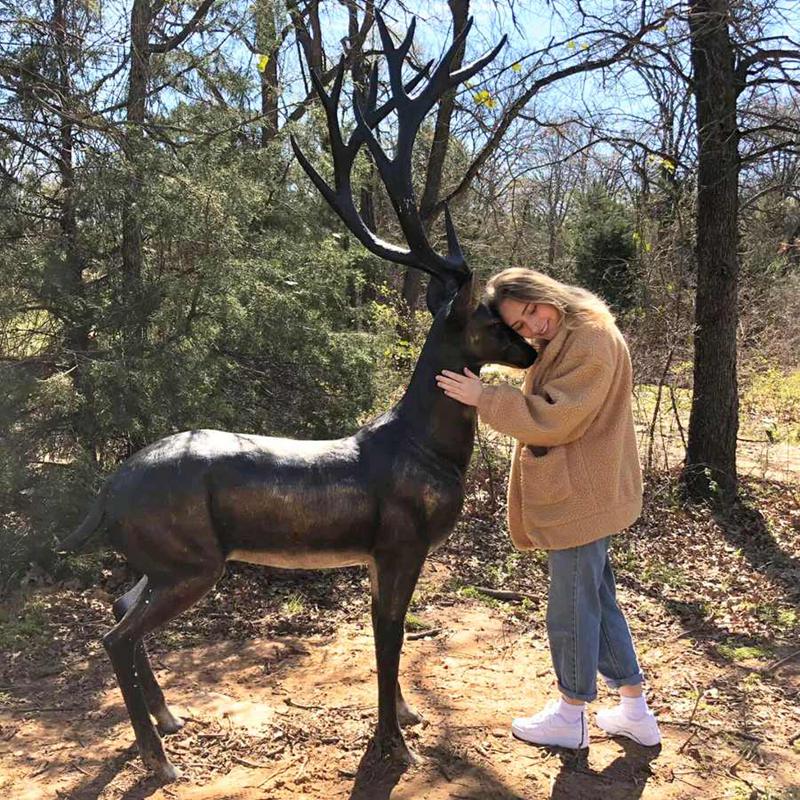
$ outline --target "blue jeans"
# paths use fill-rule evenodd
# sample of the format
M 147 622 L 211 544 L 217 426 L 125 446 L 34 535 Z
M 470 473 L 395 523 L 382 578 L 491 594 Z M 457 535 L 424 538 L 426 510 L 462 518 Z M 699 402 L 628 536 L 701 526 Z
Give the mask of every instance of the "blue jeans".
M 608 554 L 609 537 L 574 548 L 548 551 L 550 579 L 546 620 L 550 649 L 559 689 L 563 695 L 577 700 L 592 701 L 597 697 L 597 674 L 598 670 L 611 688 L 641 684 L 643 680 L 627 623 L 617 604 L 614 578 Z

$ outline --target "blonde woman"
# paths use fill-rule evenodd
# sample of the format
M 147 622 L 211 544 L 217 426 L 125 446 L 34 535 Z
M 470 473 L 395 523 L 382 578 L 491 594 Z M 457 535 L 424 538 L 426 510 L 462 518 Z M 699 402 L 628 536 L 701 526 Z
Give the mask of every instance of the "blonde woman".
M 586 703 L 595 700 L 597 671 L 620 696 L 619 705 L 597 712 L 596 723 L 610 735 L 624 735 L 648 747 L 660 743 L 659 727 L 642 694 L 642 677 L 628 626 L 616 602 L 614 577 L 608 554 L 609 537 L 634 523 L 642 509 L 642 483 L 631 407 L 632 371 L 628 348 L 606 305 L 593 294 L 529 269 L 511 268 L 492 277 L 486 287 L 487 300 L 504 322 L 534 344 L 540 355 L 526 374 L 522 391 L 510 385 L 485 386 L 474 373 L 443 371 L 436 381 L 449 397 L 476 408 L 483 423 L 517 440 L 512 459 L 508 497 L 508 526 L 514 544 L 520 549 L 542 548 L 548 551 L 549 585 L 546 621 L 550 650 L 561 698 L 550 702 L 537 714 L 512 720 L 514 736 L 533 744 L 579 748 L 589 747 Z

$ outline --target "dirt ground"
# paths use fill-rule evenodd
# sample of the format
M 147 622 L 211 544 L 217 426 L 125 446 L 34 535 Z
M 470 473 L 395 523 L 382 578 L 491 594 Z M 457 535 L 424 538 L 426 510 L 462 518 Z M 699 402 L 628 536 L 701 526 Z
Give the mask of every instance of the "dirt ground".
M 615 545 L 620 600 L 628 615 L 665 741 L 660 748 L 645 748 L 623 739 L 609 739 L 592 723 L 589 753 L 531 747 L 510 737 L 510 718 L 537 710 L 554 692 L 544 626 L 544 566 L 541 559 L 512 552 L 487 521 L 469 516 L 447 546 L 429 559 L 416 594 L 409 628 L 428 633 L 405 643 L 401 671 L 406 698 L 426 720 L 405 735 L 422 762 L 402 773 L 364 758 L 376 718 L 376 683 L 365 574 L 356 569 L 332 573 L 276 574 L 248 567 L 235 568 L 203 603 L 154 639 L 151 649 L 154 667 L 172 708 L 189 720 L 183 729 L 164 741 L 182 778 L 164 787 L 149 778 L 137 756 L 127 716 L 98 637 L 112 624 L 109 606 L 131 576 L 111 558 L 99 586 L 85 589 L 40 581 L 4 603 L 6 621 L 0 665 L 0 791 L 12 799 L 67 798 L 79 800 L 314 798 L 527 798 L 653 800 L 704 798 L 796 800 L 800 797 L 800 659 L 797 614 L 800 604 L 800 511 L 785 489 L 772 487 L 771 514 L 760 532 L 748 515 L 721 527 L 709 513 L 689 513 L 653 495 L 646 515 L 624 544 Z M 476 591 L 475 585 L 511 587 L 529 598 L 505 603 Z M 602 687 L 597 707 L 611 695 Z

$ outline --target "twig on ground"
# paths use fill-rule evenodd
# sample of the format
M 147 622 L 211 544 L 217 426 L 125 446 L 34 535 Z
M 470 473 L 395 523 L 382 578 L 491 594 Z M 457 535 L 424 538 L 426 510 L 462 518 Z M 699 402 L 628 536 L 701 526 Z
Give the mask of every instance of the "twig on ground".
M 703 694 L 697 687 L 694 683 L 690 681 L 696 695 L 695 703 L 688 721 L 686 725 L 692 725 L 698 706 Z
M 682 753 L 688 744 L 694 739 L 698 732 L 698 729 L 694 729 L 680 747 L 678 748 L 677 752 Z
M 731 777 L 735 779 L 740 778 L 735 773 L 735 769 L 739 764 L 748 754 L 747 752 L 743 752 L 733 763 L 726 768 L 726 773 Z
M 328 710 L 326 706 L 314 705 L 306 705 L 298 703 L 294 701 L 290 698 L 286 698 L 284 702 L 288 705 L 294 707 L 299 708 L 305 710 Z
M 763 743 L 763 739 L 754 735 L 735 730 L 725 729 L 713 729 L 696 722 L 692 722 L 691 725 L 700 730 L 716 736 L 721 735 L 730 735 L 750 741 L 759 743 Z M 659 716 L 658 719 L 659 724 L 668 725 L 681 728 L 688 727 L 690 723 L 686 721 L 674 720 Z
M 39 766 L 39 768 L 32 772 L 27 775 L 26 778 L 28 780 L 32 779 L 42 774 L 55 766 L 48 761 L 45 761 L 44 764 Z
M 697 627 L 682 631 L 682 632 L 674 636 L 671 641 L 677 641 L 685 637 L 691 636 L 692 634 L 702 630 L 704 626 L 701 625 Z M 679 656 L 683 654 L 681 653 Z
M 273 779 L 293 766 L 297 759 L 296 757 L 292 759 L 291 758 L 290 762 L 274 771 L 268 776 L 262 782 L 258 784 L 256 788 L 260 788 Z
M 432 628 L 424 630 L 408 633 L 405 637 L 406 640 L 416 640 L 428 637 L 433 637 L 438 636 L 441 632 L 442 628 Z
M 233 761 L 244 766 L 255 769 L 267 769 L 273 765 L 269 764 L 266 764 L 254 762 L 236 755 L 233 755 L 232 758 Z
M 796 650 L 788 655 L 776 661 L 764 668 L 761 672 L 762 676 L 774 672 L 787 663 L 800 655 L 800 650 Z
M 537 601 L 540 599 L 531 594 L 513 591 L 495 589 L 488 587 L 473 585 L 472 588 L 481 593 L 497 599 L 509 601 L 522 601 L 526 599 L 533 601 Z

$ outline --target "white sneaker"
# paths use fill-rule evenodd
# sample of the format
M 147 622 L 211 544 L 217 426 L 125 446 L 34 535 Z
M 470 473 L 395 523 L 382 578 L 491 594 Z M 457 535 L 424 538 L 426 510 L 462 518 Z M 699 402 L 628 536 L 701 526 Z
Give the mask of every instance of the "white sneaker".
M 581 715 L 580 721 L 568 722 L 558 712 L 559 700 L 551 700 L 544 709 L 534 716 L 517 718 L 512 721 L 512 734 L 517 738 L 532 744 L 564 747 L 576 749 L 585 748 L 589 746 L 588 727 L 585 710 Z
M 660 732 L 656 718 L 649 709 L 639 720 L 634 720 L 625 715 L 620 705 L 613 708 L 599 710 L 596 715 L 597 725 L 608 734 L 614 736 L 618 735 L 625 736 L 644 746 L 655 746 L 661 742 Z

